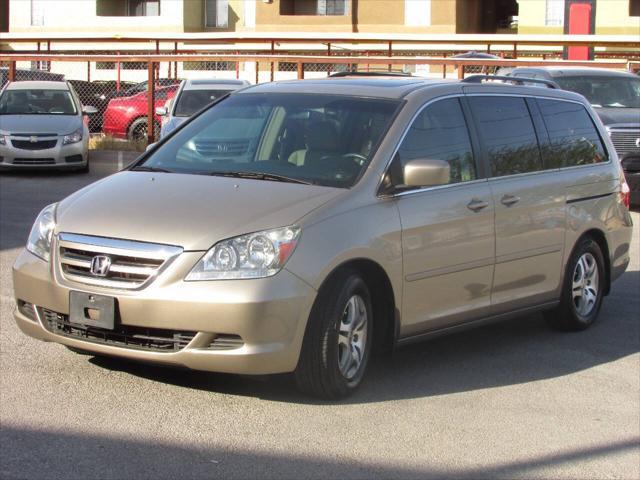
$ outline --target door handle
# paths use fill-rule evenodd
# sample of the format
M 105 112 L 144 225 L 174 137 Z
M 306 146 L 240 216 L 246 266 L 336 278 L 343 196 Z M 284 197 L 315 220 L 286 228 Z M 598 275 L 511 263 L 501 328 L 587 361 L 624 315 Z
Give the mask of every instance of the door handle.
M 509 194 L 505 194 L 501 199 L 501 203 L 506 206 L 509 207 L 519 202 L 520 198 L 516 196 Z
M 475 212 L 477 212 L 489 206 L 488 202 L 480 200 L 481 199 L 474 198 L 467 204 L 467 208 Z

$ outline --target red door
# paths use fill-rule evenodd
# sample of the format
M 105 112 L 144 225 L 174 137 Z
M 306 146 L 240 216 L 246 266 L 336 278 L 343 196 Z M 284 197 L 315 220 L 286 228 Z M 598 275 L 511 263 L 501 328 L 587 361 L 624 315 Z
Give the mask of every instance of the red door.
M 591 33 L 590 30 L 592 10 L 591 4 L 587 3 L 572 3 L 569 8 L 569 34 L 580 35 L 586 35 Z M 573 46 L 568 48 L 568 59 L 573 60 L 589 60 L 589 47 L 585 46 Z

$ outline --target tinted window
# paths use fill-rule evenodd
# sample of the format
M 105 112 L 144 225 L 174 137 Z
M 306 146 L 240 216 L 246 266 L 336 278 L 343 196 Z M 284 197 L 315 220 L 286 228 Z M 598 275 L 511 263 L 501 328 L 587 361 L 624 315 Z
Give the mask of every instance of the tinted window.
M 41 114 L 52 115 L 77 115 L 76 107 L 69 91 L 61 90 L 34 90 L 6 90 L 0 99 L 0 114 L 29 115 Z
M 413 159 L 431 159 L 447 161 L 450 165 L 450 183 L 456 183 L 475 179 L 476 175 L 472 149 L 464 116 L 458 99 L 446 99 L 434 103 L 425 108 L 412 124 L 398 151 L 397 157 L 394 161 L 394 184 L 402 183 L 402 169 L 407 162 Z
M 607 75 L 589 76 L 582 75 L 571 77 L 558 77 L 554 80 L 564 89 L 576 92 L 584 96 L 595 107 L 618 108 L 640 108 L 640 79 L 631 77 L 605 76 Z
M 499 97 L 470 97 L 469 99 L 481 138 L 488 154 L 493 176 L 501 176 L 542 170 L 542 163 L 536 135 L 529 111 L 524 99 L 515 97 Z
M 553 100 L 546 100 L 537 99 L 549 137 L 551 144 L 542 149 L 546 168 L 563 167 L 601 162 L 606 160 L 606 155 L 601 140 L 591 119 L 584 107 L 576 103 Z
M 218 98 L 228 93 L 230 90 L 220 89 L 214 89 L 210 90 L 184 90 L 178 99 L 175 110 L 174 115 L 181 117 L 188 117 L 190 116 Z

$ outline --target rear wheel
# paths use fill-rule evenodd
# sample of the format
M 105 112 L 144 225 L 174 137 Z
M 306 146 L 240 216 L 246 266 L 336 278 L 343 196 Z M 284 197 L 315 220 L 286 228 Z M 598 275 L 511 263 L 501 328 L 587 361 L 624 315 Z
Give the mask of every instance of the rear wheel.
M 372 306 L 369 289 L 359 274 L 353 271 L 346 271 L 332 278 L 325 289 L 321 290 L 309 319 L 298 366 L 295 373 L 295 378 L 300 389 L 313 396 L 330 399 L 344 397 L 356 389 L 360 384 L 364 375 L 371 351 L 373 328 Z
M 604 294 L 605 277 L 604 260 L 603 254 L 598 244 L 592 238 L 584 238 L 576 247 L 567 265 L 560 305 L 555 309 L 546 313 L 546 319 L 553 327 L 567 331 L 578 331 L 586 329 L 595 321 L 598 316 Z

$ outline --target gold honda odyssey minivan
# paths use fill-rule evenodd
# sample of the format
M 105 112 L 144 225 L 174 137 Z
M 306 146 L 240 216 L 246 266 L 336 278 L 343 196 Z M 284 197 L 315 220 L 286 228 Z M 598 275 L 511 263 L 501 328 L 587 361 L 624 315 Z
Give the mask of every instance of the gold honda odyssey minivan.
M 327 399 L 343 396 L 359 387 L 372 353 L 445 332 L 543 310 L 552 326 L 565 330 L 582 330 L 594 322 L 612 283 L 628 266 L 632 221 L 628 210 L 629 190 L 609 138 L 587 101 L 577 94 L 548 88 L 492 82 L 480 75 L 457 82 L 353 75 L 335 78 L 262 84 L 237 91 L 200 112 L 124 170 L 99 181 L 42 210 L 13 269 L 17 324 L 27 335 L 89 353 L 200 370 L 244 374 L 293 373 L 301 390 Z

